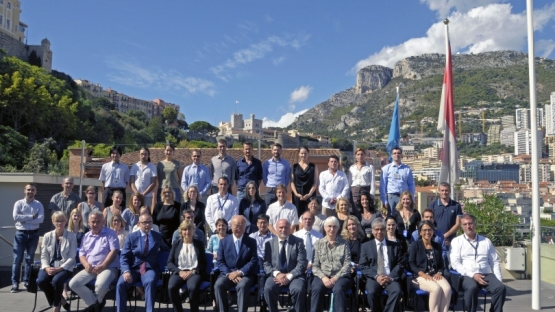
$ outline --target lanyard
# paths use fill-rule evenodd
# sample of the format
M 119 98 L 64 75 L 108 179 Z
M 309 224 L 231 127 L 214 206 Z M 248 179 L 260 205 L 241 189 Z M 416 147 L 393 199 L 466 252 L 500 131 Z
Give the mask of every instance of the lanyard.
M 226 196 L 224 202 L 223 201 L 223 205 L 220 200 L 220 196 L 218 195 L 217 197 L 219 205 L 219 210 L 222 210 L 223 212 L 223 208 L 225 204 L 228 199 L 229 193 Z
M 464 236 L 467 241 L 472 247 L 475 251 L 475 260 L 476 262 L 478 252 L 479 240 L 479 235 L 476 234 L 476 246 L 474 246 L 466 236 L 466 235 Z

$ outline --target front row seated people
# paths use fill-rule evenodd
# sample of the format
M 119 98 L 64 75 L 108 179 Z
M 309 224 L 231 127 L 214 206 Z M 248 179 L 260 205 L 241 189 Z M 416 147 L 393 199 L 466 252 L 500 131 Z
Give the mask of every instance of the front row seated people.
M 314 246 L 314 253 L 313 257 L 312 270 L 314 277 L 311 285 L 312 289 L 311 305 L 310 312 L 320 312 L 324 310 L 322 301 L 327 289 L 331 289 L 334 297 L 333 304 L 334 311 L 346 311 L 346 302 L 347 290 L 351 288 L 353 282 L 350 276 L 350 267 L 351 257 L 348 243 L 338 234 L 339 228 L 339 220 L 332 216 L 327 218 L 324 224 L 324 228 L 326 235 L 323 239 L 318 240 Z
M 491 240 L 476 233 L 476 221 L 475 217 L 469 214 L 464 214 L 460 221 L 464 234 L 458 236 L 452 240 L 451 245 L 450 261 L 453 268 L 463 276 L 461 285 L 464 292 L 464 300 L 466 308 L 470 312 L 475 312 L 478 304 L 478 292 L 480 288 L 485 288 L 491 295 L 491 312 L 502 312 L 506 294 L 506 288 L 503 284 L 499 258 Z
M 250 293 L 250 287 L 256 282 L 257 266 L 257 251 L 256 240 L 245 234 L 247 222 L 246 218 L 240 215 L 236 215 L 231 218 L 231 226 L 232 234 L 222 239 L 219 244 L 217 259 L 217 267 L 220 271 L 220 275 L 215 282 L 214 288 L 217 305 L 220 312 L 226 312 L 230 309 L 226 299 L 226 292 L 231 288 L 235 287 L 237 291 L 237 300 L 238 312 L 247 312 Z
M 91 230 L 84 235 L 79 253 L 79 259 L 84 268 L 71 279 L 68 286 L 89 306 L 83 311 L 88 312 L 93 312 L 101 311 L 106 303 L 104 297 L 109 290 L 109 286 L 116 277 L 120 263 L 118 255 L 120 248 L 118 238 L 115 231 L 105 226 L 104 214 L 98 210 L 93 210 L 89 215 L 88 223 Z M 94 293 L 85 285 L 96 278 Z
M 378 311 L 393 312 L 397 303 L 403 294 L 400 279 L 402 275 L 404 267 L 404 256 L 402 251 L 402 247 L 399 243 L 391 241 L 385 239 L 386 233 L 386 224 L 383 218 L 376 218 L 371 224 L 374 239 L 362 244 L 359 266 L 366 282 L 367 297 L 371 311 Z M 388 295 L 385 307 L 381 307 L 380 302 L 380 298 L 383 290 L 387 291 Z
M 433 222 L 429 220 L 424 220 L 419 223 L 418 227 L 419 239 L 415 241 L 411 244 L 408 264 L 419 289 L 426 290 L 429 294 L 429 312 L 448 312 L 452 293 L 450 284 L 444 276 L 447 272 L 443 259 L 442 252 L 442 246 L 433 240 L 435 229 Z
M 120 264 L 121 262 L 121 275 L 117 283 L 116 294 L 116 303 L 118 312 L 127 312 L 127 296 L 128 290 L 135 282 L 139 281 L 143 284 L 145 295 L 145 307 L 147 312 L 153 312 L 156 296 L 156 284 L 161 271 L 158 258 L 160 251 L 169 251 L 168 247 L 165 243 L 162 234 L 151 230 L 153 222 L 152 216 L 147 213 L 140 215 L 138 223 L 140 230 L 132 233 L 128 235 L 121 251 Z
M 264 296 L 270 312 L 278 312 L 278 301 L 281 287 L 288 287 L 291 298 L 294 305 L 295 311 L 305 311 L 306 287 L 305 283 L 306 279 L 305 271 L 307 266 L 306 250 L 302 239 L 291 234 L 291 223 L 286 219 L 279 219 L 276 225 L 278 236 L 273 238 L 265 244 L 264 269 L 266 276 L 266 281 L 264 287 Z

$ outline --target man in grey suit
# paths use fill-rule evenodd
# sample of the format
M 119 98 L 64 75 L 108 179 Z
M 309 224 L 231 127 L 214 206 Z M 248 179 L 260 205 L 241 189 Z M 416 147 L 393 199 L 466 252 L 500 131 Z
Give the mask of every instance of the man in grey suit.
M 305 311 L 306 286 L 305 279 L 305 273 L 307 265 L 306 250 L 302 239 L 295 236 L 291 235 L 291 225 L 289 221 L 285 219 L 280 219 L 276 224 L 278 236 L 267 242 L 265 246 L 264 270 L 267 277 L 264 288 L 264 296 L 270 312 L 278 312 L 277 302 L 281 287 L 288 287 L 291 298 L 296 312 Z

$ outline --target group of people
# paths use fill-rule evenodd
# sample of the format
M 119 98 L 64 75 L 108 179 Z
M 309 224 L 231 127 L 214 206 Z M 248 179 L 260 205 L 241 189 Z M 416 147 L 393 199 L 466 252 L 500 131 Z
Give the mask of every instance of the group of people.
M 402 150 L 393 149 L 393 162 L 382 169 L 380 190 L 383 206 L 379 210 L 374 201 L 375 185 L 374 168 L 364 161 L 365 150 L 356 150 L 356 161 L 347 175 L 339 169 L 339 159 L 333 155 L 328 158 L 328 170 L 321 172 L 308 159 L 309 149 L 301 146 L 297 163 L 292 166 L 281 155 L 281 145 L 272 145 L 272 158 L 263 163 L 252 155 L 252 143 L 243 144 L 244 157 L 236 161 L 226 153 L 226 141 L 218 141 L 219 155 L 212 159 L 210 168 L 201 164 L 201 150 L 192 150 L 192 164 L 185 167 L 172 158 L 174 147 L 165 147 L 166 158 L 155 166 L 150 163 L 148 148 L 140 149 L 139 161 L 128 171 L 127 166 L 119 162 L 122 150 L 116 146 L 111 150 L 111 162 L 102 166 L 101 177 L 105 201 L 99 203 L 95 187 L 87 187 L 83 203 L 73 192 L 73 178 L 63 179 L 62 192 L 53 196 L 49 206 L 54 230 L 46 234 L 41 252 L 41 270 L 38 281 L 55 312 L 68 304 L 63 295 L 66 284 L 89 305 L 84 311 L 101 311 L 105 303 L 104 296 L 112 283 L 116 283 L 117 311 L 126 310 L 127 290 L 140 280 L 142 285 L 136 289 L 145 299 L 147 311 L 152 311 L 161 266 L 158 262 L 159 252 L 170 251 L 167 267 L 172 273 L 168 290 L 175 311 L 182 311 L 182 287 L 186 284 L 192 311 L 198 311 L 198 290 L 202 281 L 206 279 L 206 252 L 211 253 L 220 275 L 214 284 L 215 304 L 221 312 L 229 309 L 227 291 L 235 286 L 239 311 L 246 311 L 250 289 L 261 269 L 267 276 L 262 292 L 271 311 L 277 311 L 277 298 L 281 287 L 287 286 L 297 311 L 304 310 L 307 285 L 311 285 L 311 311 L 322 311 L 322 296 L 329 290 L 333 291 L 335 312 L 345 310 L 346 290 L 354 287 L 356 277 L 361 276 L 371 310 L 378 309 L 381 293 L 385 289 L 389 295 L 384 310 L 392 311 L 403 291 L 400 281 L 410 272 L 416 286 L 430 292 L 430 311 L 447 311 L 452 289 L 442 276 L 447 273 L 448 263 L 462 275 L 466 306 L 475 311 L 477 287 L 487 287 L 494 295 L 491 301 L 504 299 L 496 254 L 488 239 L 472 233 L 474 218 L 468 215 L 462 216 L 461 206 L 450 198 L 450 186 L 443 182 L 438 188 L 439 197 L 421 216 L 415 206 L 413 177 L 409 167 L 402 163 Z M 13 213 L 17 230 L 14 247 L 14 263 L 12 272 L 13 292 L 18 292 L 22 254 L 27 253 L 23 282 L 28 283 L 28 271 L 38 242 L 38 227 L 45 217 L 42 205 L 34 199 L 37 187 L 29 183 L 25 188 L 25 199 L 16 202 Z M 129 181 L 134 192 L 126 209 L 125 190 Z M 267 186 L 264 199 L 258 194 L 261 181 Z M 84 269 L 73 276 L 73 268 L 79 263 Z M 95 279 L 94 293 L 85 285 Z M 465 235 L 454 238 L 461 224 Z M 292 202 L 288 201 L 288 185 L 292 191 Z M 232 193 L 232 184 L 237 183 L 236 197 Z M 322 198 L 321 202 L 315 197 L 317 189 Z

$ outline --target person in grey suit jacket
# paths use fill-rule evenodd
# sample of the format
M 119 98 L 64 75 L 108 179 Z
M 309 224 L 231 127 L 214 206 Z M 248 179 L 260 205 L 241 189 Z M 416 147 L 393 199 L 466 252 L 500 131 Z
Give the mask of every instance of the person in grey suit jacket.
M 239 312 L 247 312 L 250 288 L 256 280 L 256 275 L 258 266 L 257 255 L 257 247 L 256 240 L 245 235 L 247 221 L 245 217 L 240 215 L 232 216 L 231 223 L 231 229 L 233 234 L 226 237 L 220 241 L 217 257 L 217 264 L 220 274 L 214 285 L 214 290 L 218 307 L 220 312 L 226 312 L 230 309 L 226 300 L 224 303 L 224 296 L 228 290 L 234 287 L 237 289 L 237 303 Z
M 156 295 L 156 285 L 160 271 L 164 269 L 159 266 L 159 251 L 169 251 L 168 247 L 165 243 L 161 233 L 150 230 L 154 220 L 150 214 L 146 213 L 139 216 L 139 223 L 140 231 L 133 232 L 128 235 L 121 251 L 120 261 L 122 274 L 119 279 L 116 288 L 116 303 L 118 312 L 127 312 L 127 295 L 128 289 L 135 281 L 141 281 L 144 286 L 145 296 L 145 307 L 147 312 L 153 312 Z
M 291 225 L 289 221 L 285 219 L 279 219 L 276 225 L 278 236 L 265 243 L 264 270 L 267 277 L 264 288 L 264 296 L 270 312 L 278 312 L 277 302 L 281 287 L 288 287 L 291 298 L 294 303 L 295 311 L 299 312 L 305 310 L 306 287 L 305 280 L 305 272 L 307 265 L 306 250 L 302 239 L 291 235 Z
M 63 286 L 66 280 L 72 277 L 76 261 L 75 260 L 77 248 L 77 242 L 75 234 L 66 230 L 67 218 L 62 211 L 57 211 L 52 214 L 52 220 L 55 230 L 47 233 L 43 237 L 41 253 L 41 269 L 38 276 L 37 283 L 40 288 L 44 292 L 49 305 L 53 307 L 54 312 L 60 312 L 60 305 L 69 312 L 70 305 L 62 297 Z
M 372 311 L 378 311 L 393 312 L 396 304 L 402 295 L 400 280 L 404 266 L 402 249 L 401 245 L 396 242 L 386 240 L 386 224 L 382 218 L 377 218 L 372 223 L 372 233 L 375 238 L 363 244 L 361 248 L 361 255 L 359 261 L 359 266 L 366 280 L 366 287 L 369 306 Z M 388 294 L 386 305 L 380 310 L 379 303 L 382 290 L 386 290 Z

